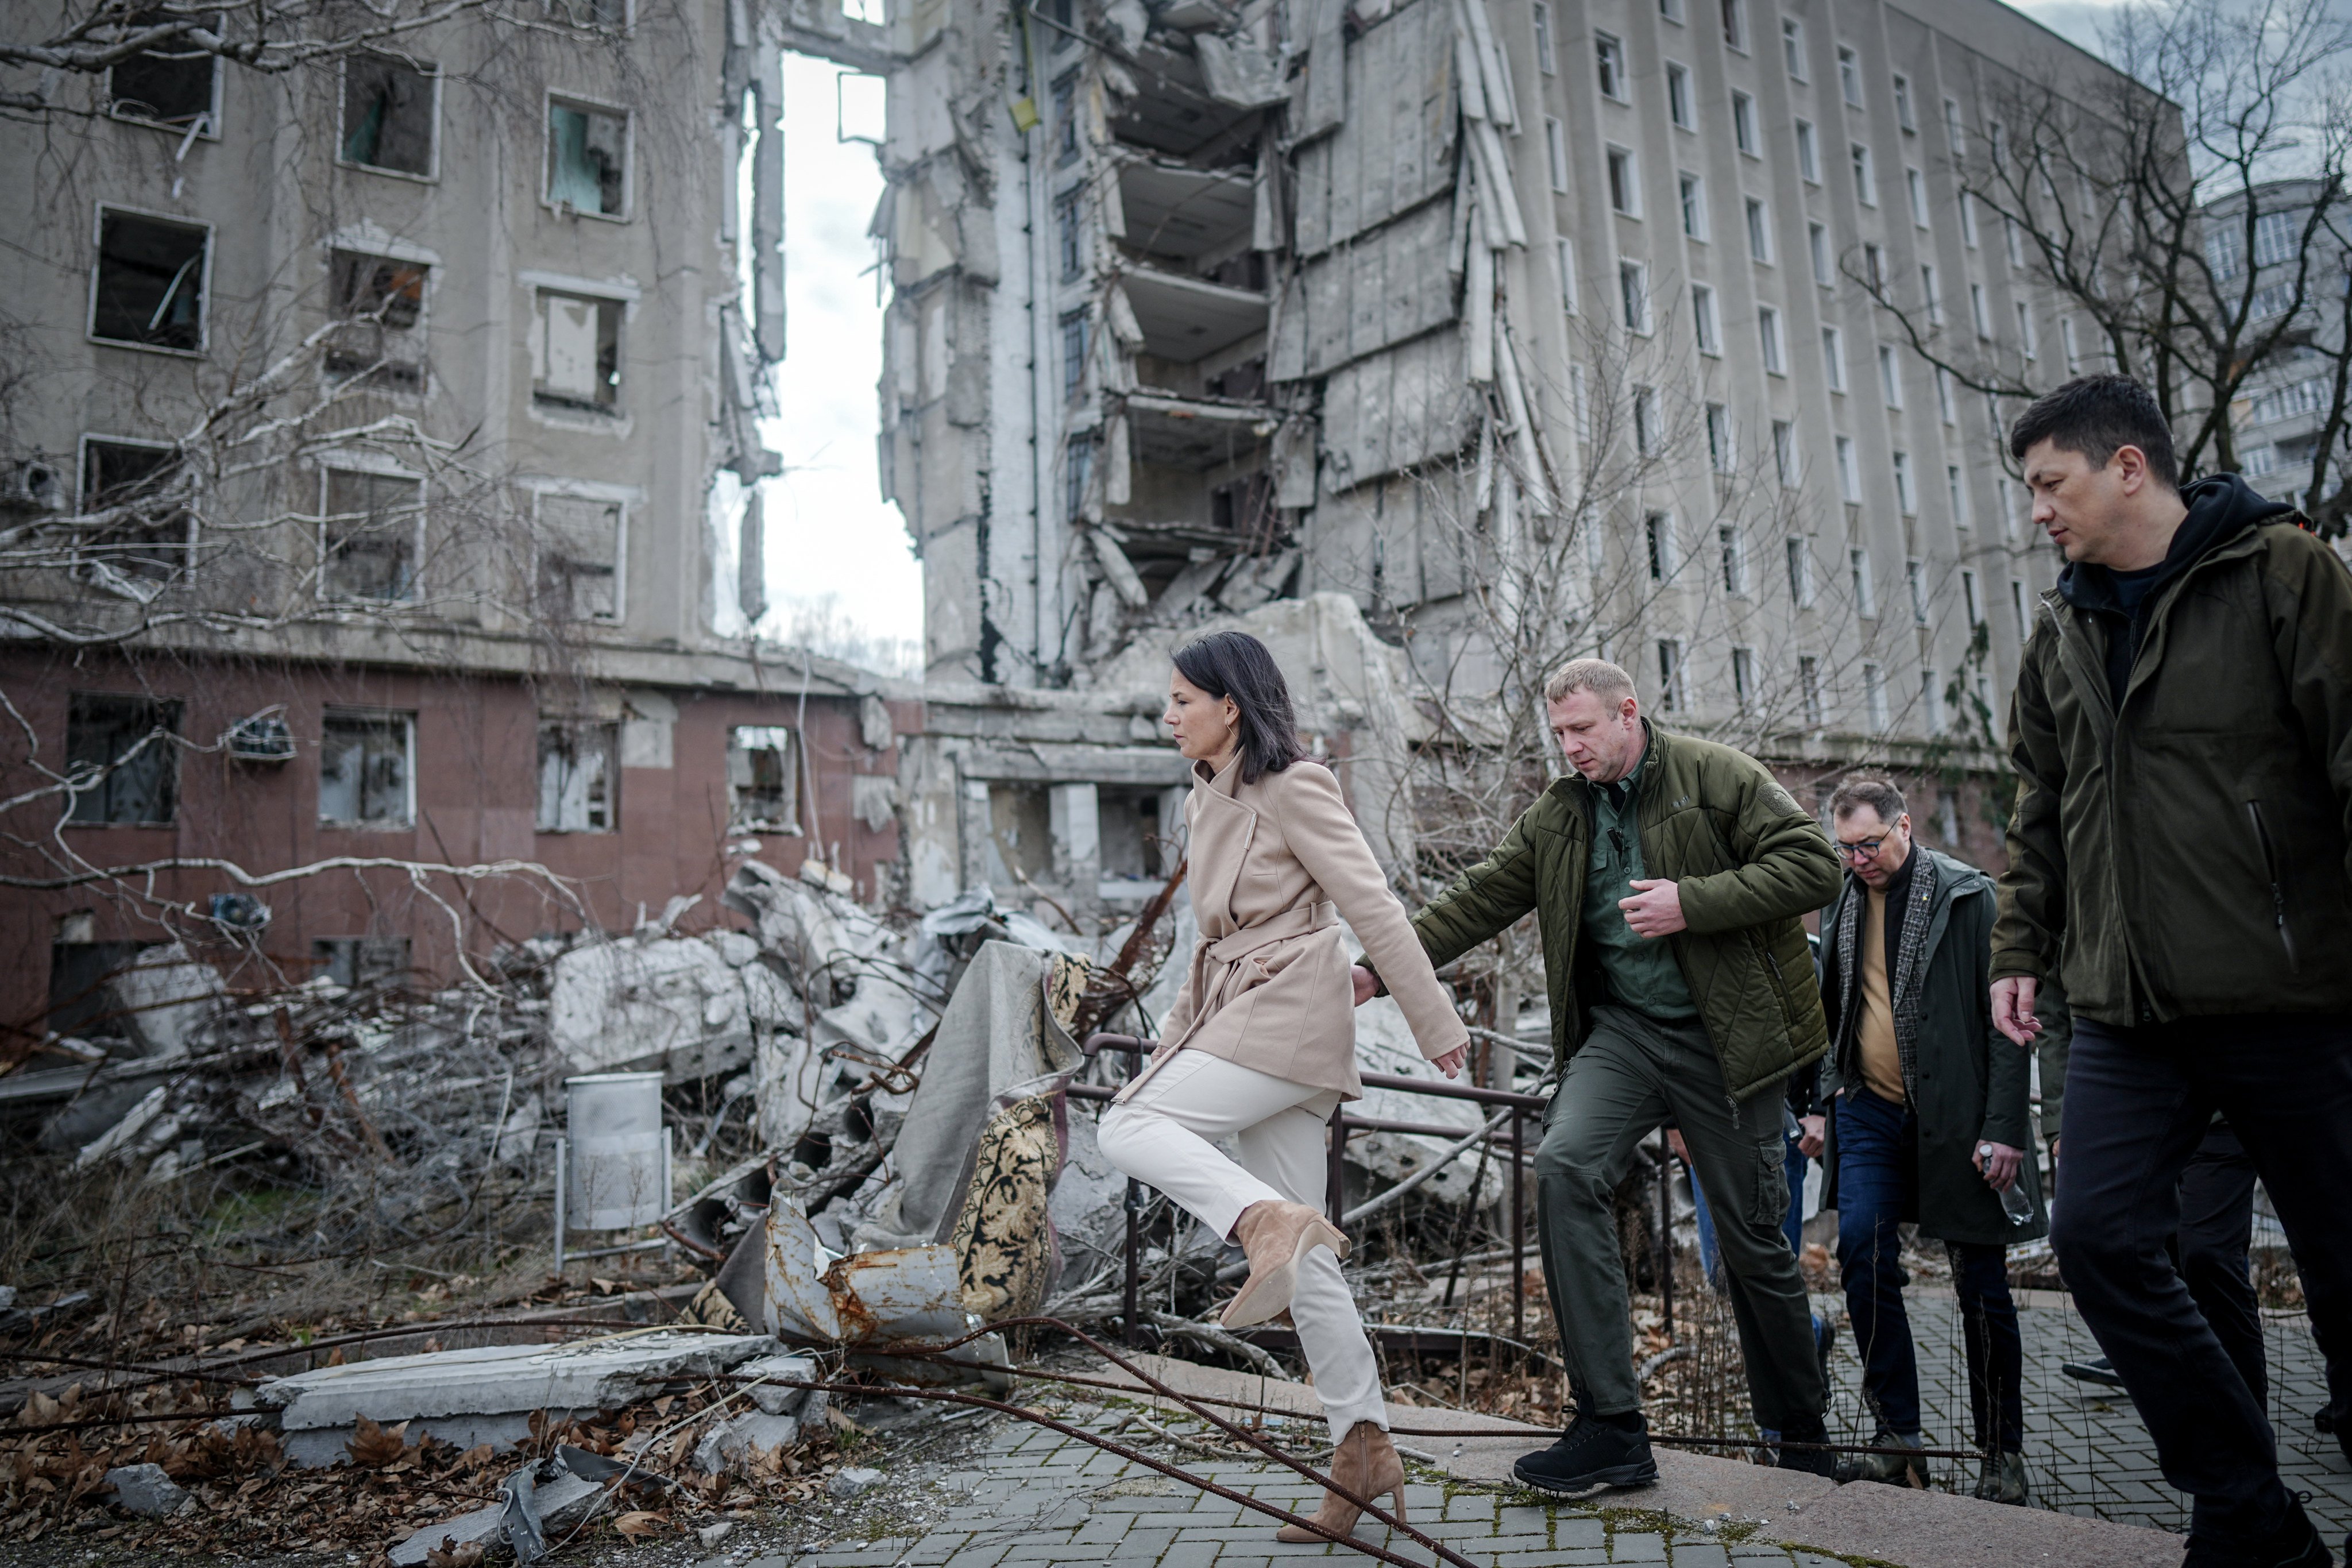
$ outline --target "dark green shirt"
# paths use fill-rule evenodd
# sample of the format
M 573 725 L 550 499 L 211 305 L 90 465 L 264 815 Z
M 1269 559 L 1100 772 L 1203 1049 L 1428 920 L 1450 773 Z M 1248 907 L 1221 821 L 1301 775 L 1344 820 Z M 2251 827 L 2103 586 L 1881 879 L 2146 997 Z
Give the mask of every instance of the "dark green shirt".
M 1583 931 L 1594 943 L 1612 1001 L 1660 1021 L 1694 1019 L 1699 1015 L 1668 939 L 1644 938 L 1630 929 L 1618 901 L 1633 894 L 1631 880 L 1645 878 L 1633 796 L 1651 752 L 1646 742 L 1643 758 L 1630 775 L 1612 785 L 1587 785 L 1594 808 L 1593 847 L 1588 868 L 1582 913 Z

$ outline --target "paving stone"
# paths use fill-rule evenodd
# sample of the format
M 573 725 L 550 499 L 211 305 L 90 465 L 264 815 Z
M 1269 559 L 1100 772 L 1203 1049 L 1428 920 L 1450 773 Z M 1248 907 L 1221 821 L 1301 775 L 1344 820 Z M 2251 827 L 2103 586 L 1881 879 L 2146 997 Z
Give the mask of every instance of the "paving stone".
M 1610 1561 L 1617 1563 L 1664 1563 L 1668 1561 L 1665 1537 L 1656 1533 L 1620 1531 L 1612 1535 L 1610 1542 Z
M 1727 1568 L 1729 1558 L 1726 1549 L 1719 1543 L 1701 1542 L 1686 1542 L 1678 1540 L 1671 1547 L 1671 1559 L 1674 1568 Z

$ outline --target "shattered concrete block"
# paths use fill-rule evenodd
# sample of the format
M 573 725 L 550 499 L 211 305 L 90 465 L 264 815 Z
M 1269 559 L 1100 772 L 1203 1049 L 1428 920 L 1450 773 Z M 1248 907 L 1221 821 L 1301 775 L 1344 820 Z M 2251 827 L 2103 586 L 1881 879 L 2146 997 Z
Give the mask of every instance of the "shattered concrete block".
M 740 1364 L 735 1370 L 737 1377 L 770 1377 L 802 1382 L 818 1381 L 820 1372 L 814 1359 L 794 1355 L 782 1355 L 761 1358 Z M 812 1395 L 809 1389 L 773 1384 L 755 1384 L 744 1388 L 749 1400 L 768 1415 L 783 1415 L 799 1411 Z
M 554 963 L 549 1013 L 551 1037 L 572 1068 L 583 1073 L 635 1068 L 660 1068 L 671 1076 L 705 1076 L 749 1062 L 751 1053 L 751 1002 L 742 975 L 715 946 L 696 937 L 648 940 L 632 938 L 575 947 Z
M 225 999 L 226 986 L 218 972 L 209 964 L 193 958 L 181 943 L 173 942 L 145 950 L 105 981 L 105 994 L 127 1035 L 145 1056 L 167 1056 L 186 1053 L 195 1043 L 199 1030 L 215 1017 Z
M 697 1470 L 713 1475 L 748 1462 L 755 1454 L 798 1442 L 803 1425 L 797 1416 L 774 1415 L 750 1411 L 715 1426 L 698 1442 L 692 1458 Z
M 430 1552 L 477 1542 L 488 1546 L 504 1535 L 508 1503 L 503 1498 L 499 1502 L 422 1527 L 390 1551 L 389 1559 L 397 1568 L 412 1568 L 425 1563 Z M 604 1485 L 558 1470 L 553 1479 L 537 1483 L 532 1491 L 532 1501 L 542 1535 L 558 1536 L 576 1527 L 603 1495 Z
M 190 1495 L 168 1477 L 160 1465 L 152 1462 L 111 1468 L 105 1475 L 105 1482 L 114 1489 L 114 1504 L 131 1513 L 144 1515 L 166 1515 L 176 1511 Z
M 322 1368 L 273 1380 L 256 1391 L 259 1405 L 278 1411 L 288 1432 L 346 1426 L 363 1415 L 383 1425 L 409 1419 L 560 1409 L 618 1408 L 646 1395 L 671 1377 L 709 1377 L 780 1348 L 773 1337 L 667 1331 L 619 1341 L 594 1341 L 558 1345 L 488 1346 L 393 1357 Z
M 836 1473 L 827 1483 L 826 1490 L 829 1496 L 837 1499 L 846 1499 L 856 1496 L 882 1480 L 884 1473 L 878 1469 L 863 1468 L 846 1468 Z

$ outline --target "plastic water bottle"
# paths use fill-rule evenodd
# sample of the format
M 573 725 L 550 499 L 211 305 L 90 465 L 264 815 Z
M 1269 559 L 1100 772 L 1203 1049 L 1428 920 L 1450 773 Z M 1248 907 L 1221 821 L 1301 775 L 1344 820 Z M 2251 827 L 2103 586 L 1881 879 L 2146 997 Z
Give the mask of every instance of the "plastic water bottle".
M 2025 1226 L 2031 1224 L 2034 1216 L 2033 1204 L 2022 1180 L 2023 1171 L 2021 1166 L 2016 1178 L 2000 1195 L 2004 1212 L 2013 1226 Z M 1980 1171 L 1992 1155 L 1992 1144 L 1981 1143 L 1978 1151 Z

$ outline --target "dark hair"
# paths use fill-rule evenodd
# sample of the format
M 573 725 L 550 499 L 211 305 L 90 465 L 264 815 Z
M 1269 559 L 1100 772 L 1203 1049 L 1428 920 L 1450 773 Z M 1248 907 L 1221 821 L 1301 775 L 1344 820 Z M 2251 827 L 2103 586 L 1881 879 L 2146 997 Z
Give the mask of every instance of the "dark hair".
M 2150 474 L 2168 489 L 2179 489 L 2178 464 L 2168 425 L 2150 393 L 2133 378 L 2116 374 L 2099 374 L 2075 379 L 2037 398 L 2017 420 L 2009 437 L 2011 456 L 2021 462 L 2030 447 L 2043 440 L 2084 457 L 2094 468 L 2104 468 L 2121 446 L 2134 446 L 2144 453 Z
M 1242 782 L 1254 784 L 1267 773 L 1281 772 L 1306 754 L 1297 735 L 1293 704 L 1284 678 L 1266 647 L 1255 637 L 1236 630 L 1206 634 L 1178 647 L 1172 655 L 1174 666 L 1186 680 L 1213 699 L 1231 698 L 1236 705 Z
M 1882 774 L 1857 772 L 1842 779 L 1832 795 L 1829 803 L 1832 819 L 1841 818 L 1864 806 L 1872 809 L 1883 823 L 1892 826 L 1906 810 L 1904 795 L 1892 780 Z

